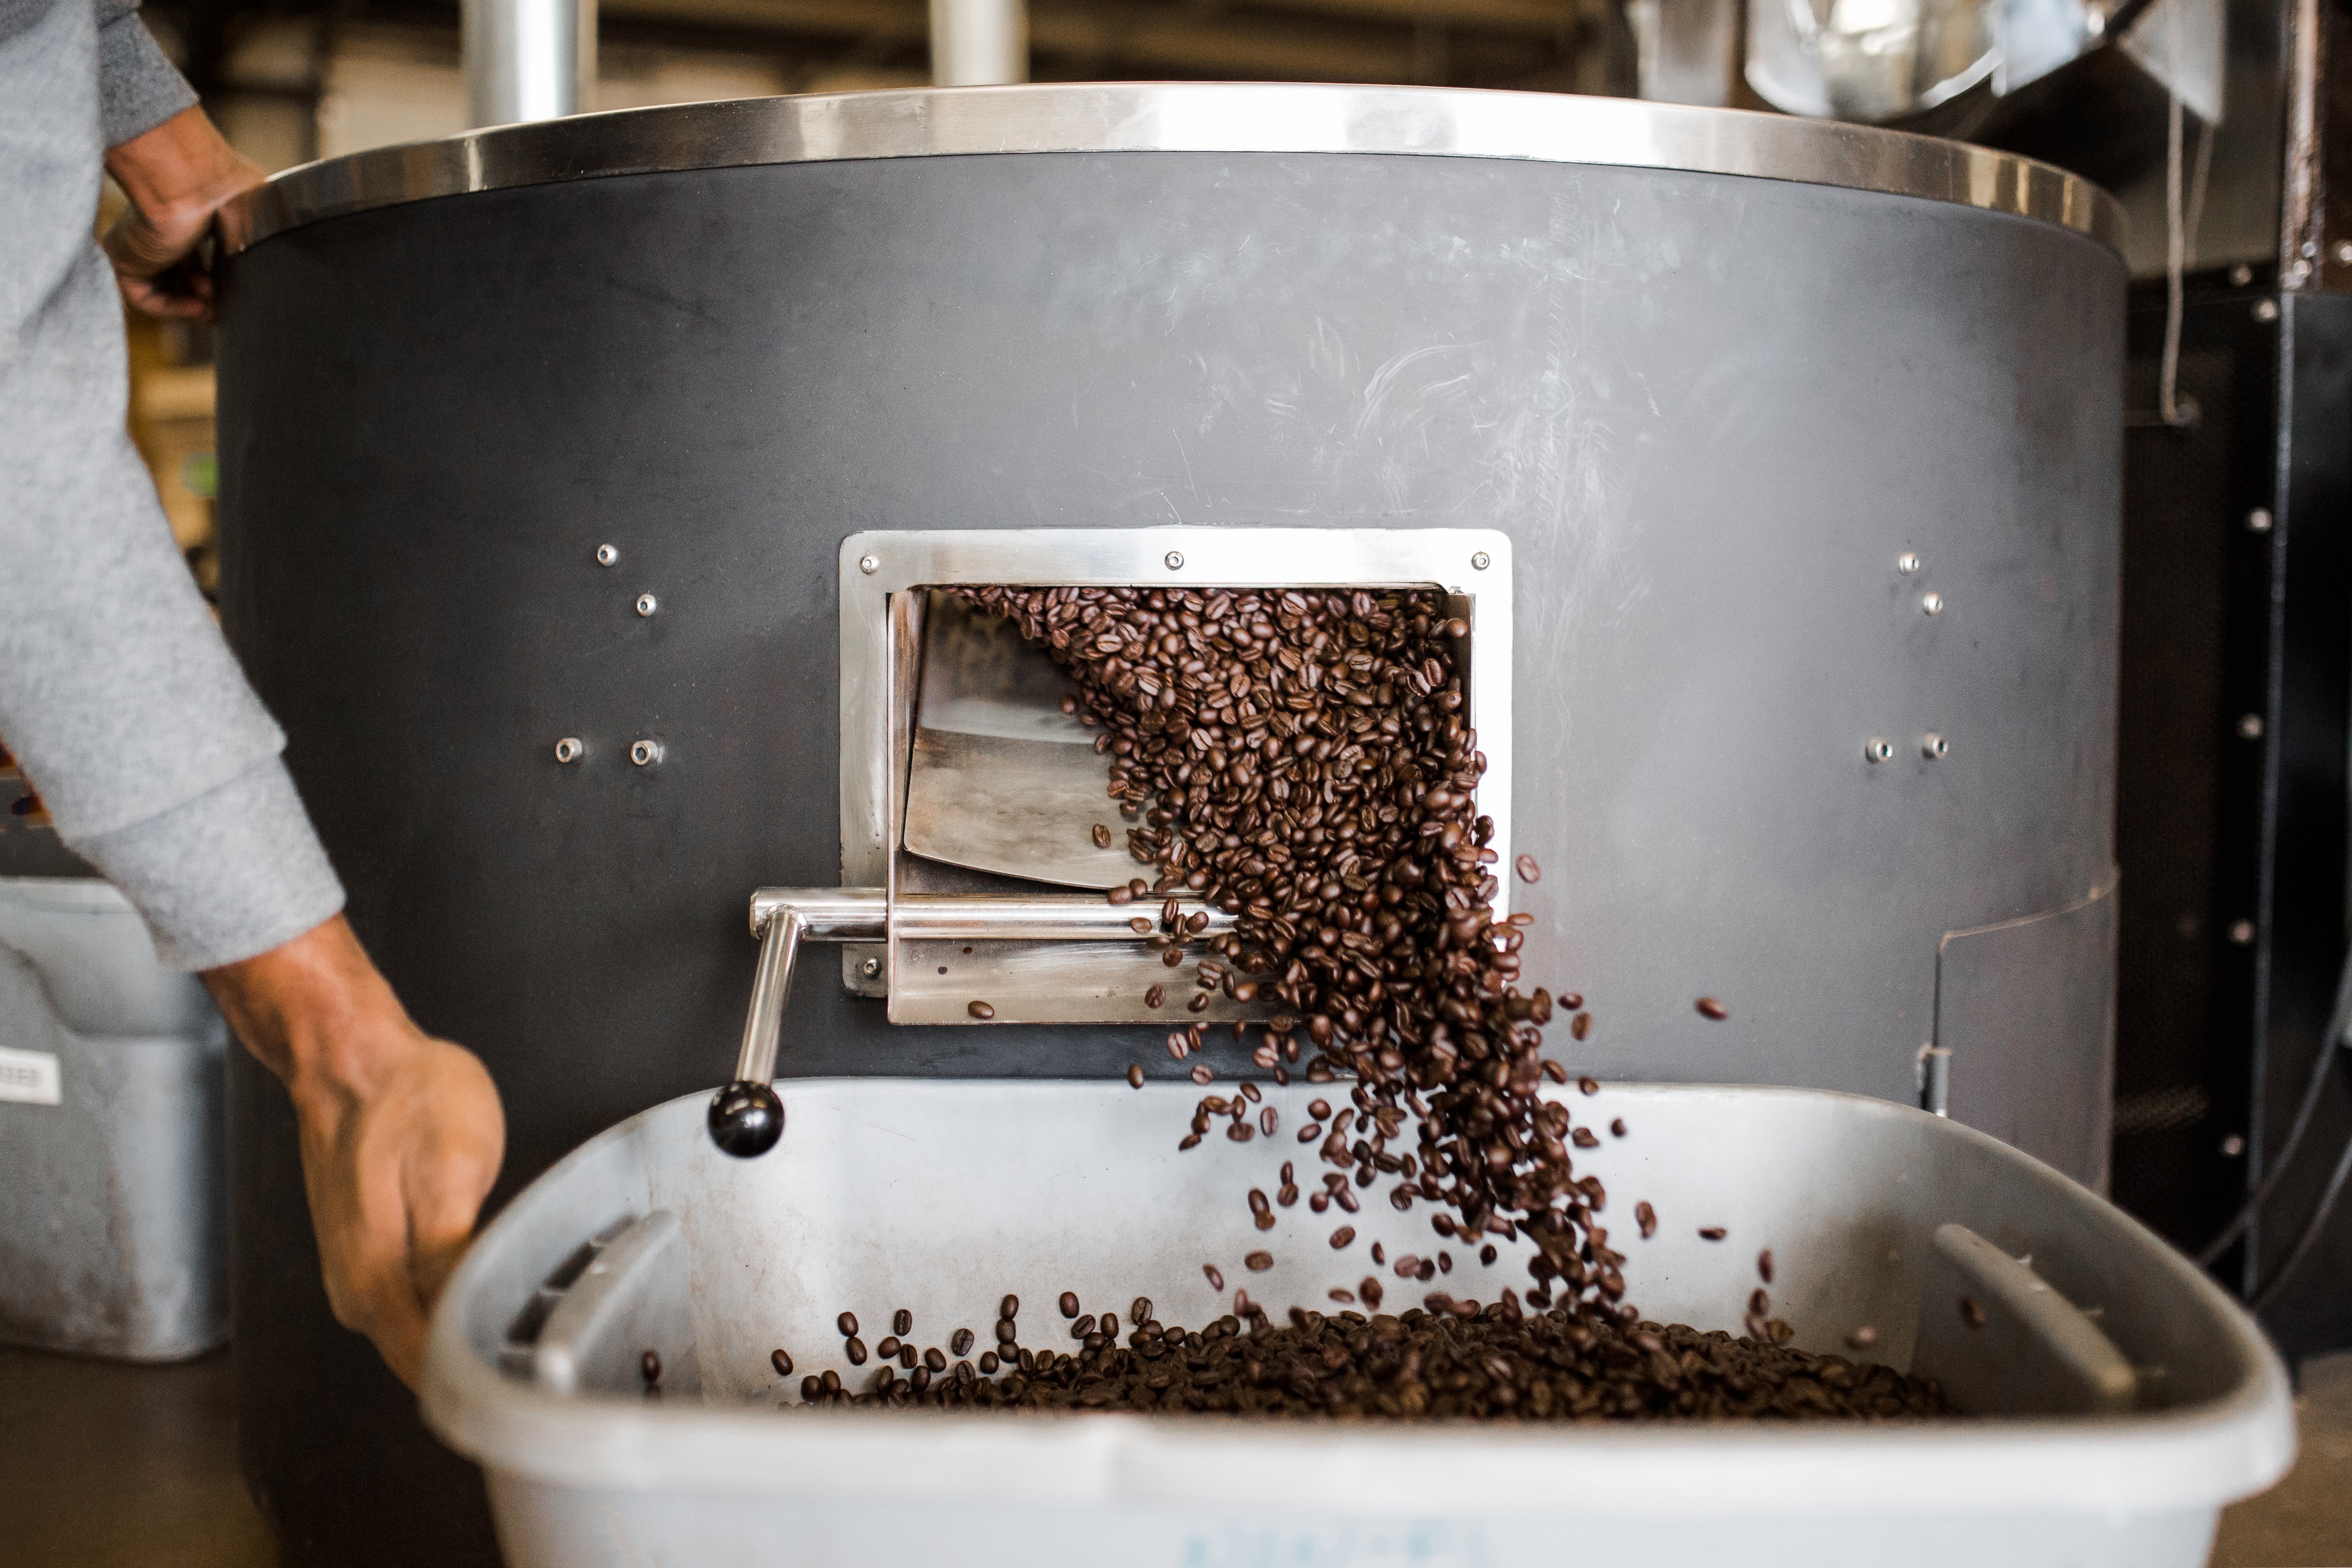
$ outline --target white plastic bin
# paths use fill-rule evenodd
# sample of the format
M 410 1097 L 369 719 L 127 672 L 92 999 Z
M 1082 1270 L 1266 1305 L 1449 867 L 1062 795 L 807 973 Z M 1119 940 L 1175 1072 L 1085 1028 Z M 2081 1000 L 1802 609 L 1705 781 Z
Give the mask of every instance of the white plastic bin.
M 1926 1565 L 2191 1567 L 2205 1561 L 2219 1508 L 2282 1475 L 2294 1448 L 2286 1376 L 2249 1317 L 2180 1256 L 2098 1196 L 1983 1133 L 1907 1109 L 1837 1093 L 1726 1087 L 1609 1087 L 1579 1115 L 1624 1118 L 1631 1134 L 1577 1159 L 1606 1182 L 1631 1295 L 1651 1317 L 1735 1330 L 1763 1247 L 1776 1253 L 1775 1305 L 1805 1349 L 1837 1350 L 1857 1324 L 1877 1329 L 1876 1358 L 1989 1394 L 1969 1417 L 1911 1425 L 1380 1425 L 1178 1416 L 793 1410 L 801 1374 L 847 1366 L 833 1319 L 845 1308 L 874 1326 L 906 1306 L 926 1346 L 964 1325 L 986 1342 L 1003 1292 L 1024 1297 L 1023 1342 L 1038 1343 L 1065 1288 L 1097 1310 L 1150 1294 L 1160 1321 L 1198 1328 L 1224 1310 L 1201 1271 L 1211 1261 L 1279 1315 L 1365 1273 L 1369 1241 L 1427 1254 L 1429 1209 L 1365 1203 L 1355 1246 L 1335 1254 L 1324 1238 L 1339 1218 L 1292 1207 L 1261 1235 L 1243 1200 L 1295 1146 L 1214 1140 L 1180 1155 L 1192 1086 L 812 1079 L 781 1085 L 791 1121 L 772 1154 L 743 1163 L 709 1146 L 701 1096 L 655 1108 L 592 1140 L 519 1196 L 472 1249 L 435 1316 L 422 1400 L 430 1425 L 486 1468 L 501 1540 L 513 1568 L 652 1564 L 1297 1564 Z M 1965 1226 L 2079 1329 L 2122 1352 L 2134 1406 L 2117 1415 L 2004 1415 L 2055 1385 L 2018 1377 L 2020 1337 L 1998 1300 L 1985 1332 L 1952 1331 L 1945 1226 Z M 1527 1278 L 1509 1254 L 1492 1272 L 1458 1265 L 1445 1285 L 1484 1300 Z M 1662 1218 L 1656 1238 L 1639 1242 L 1629 1210 L 1646 1197 Z M 664 1397 L 640 1392 L 643 1350 L 662 1355 Z M 1268 1089 L 1290 1127 L 1316 1089 Z M 1262 1275 L 1239 1267 L 1260 1246 L 1278 1260 Z M 779 1346 L 797 1363 L 783 1380 L 768 1364 Z
M 217 1346 L 228 1337 L 223 1054 L 227 1030 L 198 982 L 159 964 L 145 924 L 121 893 L 100 879 L 0 877 L 0 1342 L 139 1361 L 179 1360 Z

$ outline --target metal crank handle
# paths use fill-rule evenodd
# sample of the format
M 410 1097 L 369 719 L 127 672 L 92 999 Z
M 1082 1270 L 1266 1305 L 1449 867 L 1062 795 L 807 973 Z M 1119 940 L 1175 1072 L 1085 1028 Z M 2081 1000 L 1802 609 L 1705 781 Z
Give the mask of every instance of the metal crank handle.
M 907 938 L 1074 941 L 1139 940 L 1153 929 L 1144 905 L 1114 906 L 1100 899 L 1070 895 L 1036 897 L 907 895 L 893 907 L 881 889 L 761 889 L 751 900 L 751 924 L 762 944 L 733 1080 L 715 1096 L 707 1116 L 710 1135 L 719 1150 L 740 1158 L 757 1157 L 774 1146 L 783 1131 L 784 1110 L 773 1086 L 782 1018 L 799 948 L 803 941 L 835 942 Z M 1208 917 L 1195 937 L 1214 936 L 1233 928 L 1235 917 L 1201 903 L 1180 900 L 1180 920 Z

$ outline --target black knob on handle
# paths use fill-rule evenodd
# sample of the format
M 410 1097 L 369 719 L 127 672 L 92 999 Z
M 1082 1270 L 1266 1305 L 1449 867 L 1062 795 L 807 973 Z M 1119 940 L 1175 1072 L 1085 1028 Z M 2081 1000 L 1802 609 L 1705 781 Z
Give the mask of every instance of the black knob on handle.
M 714 1142 L 720 1151 L 735 1157 L 747 1159 L 764 1154 L 777 1143 L 784 1126 L 785 1116 L 782 1101 L 770 1084 L 738 1080 L 722 1089 L 714 1097 L 708 1113 L 708 1125 Z

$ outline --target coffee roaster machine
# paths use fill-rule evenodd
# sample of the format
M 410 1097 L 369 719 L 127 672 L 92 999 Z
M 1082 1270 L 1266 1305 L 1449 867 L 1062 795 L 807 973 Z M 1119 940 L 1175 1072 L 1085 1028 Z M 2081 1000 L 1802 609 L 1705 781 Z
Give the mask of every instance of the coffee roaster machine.
M 879 891 L 834 959 L 804 958 L 782 1017 L 782 1075 L 1023 1079 L 1179 1071 L 1117 975 L 1090 1002 L 1062 1002 L 1074 933 L 919 930 L 921 901 L 1047 897 L 971 846 L 1075 805 L 1006 800 L 998 768 L 1095 763 L 1045 708 L 987 691 L 924 695 L 948 620 L 936 589 L 985 582 L 1422 587 L 1456 596 L 1498 846 L 1501 902 L 1531 915 L 1525 973 L 1586 994 L 1597 1024 L 1573 1064 L 1601 1078 L 1829 1087 L 1946 1111 L 2095 1186 L 2105 1181 L 2116 898 L 2114 810 L 2124 275 L 2114 206 L 2085 182 L 2008 154 L 1877 131 L 1627 101 L 1410 89 L 1198 85 L 1028 87 L 713 103 L 495 130 L 295 170 L 252 199 L 248 246 L 229 266 L 221 367 L 224 625 L 290 739 L 288 757 L 351 892 L 351 917 L 422 1024 L 481 1051 L 506 1095 L 510 1138 L 500 1202 L 600 1128 L 726 1079 L 754 967 L 745 902 L 755 888 Z M 489 1562 L 479 1482 L 428 1437 L 367 1345 L 334 1327 L 318 1284 L 288 1107 L 272 1080 L 239 1056 L 230 1091 L 242 1461 L 299 1562 Z M 991 965 L 992 1023 L 964 1008 L 967 963 Z M 1255 1070 L 1212 1036 L 1219 1074 Z

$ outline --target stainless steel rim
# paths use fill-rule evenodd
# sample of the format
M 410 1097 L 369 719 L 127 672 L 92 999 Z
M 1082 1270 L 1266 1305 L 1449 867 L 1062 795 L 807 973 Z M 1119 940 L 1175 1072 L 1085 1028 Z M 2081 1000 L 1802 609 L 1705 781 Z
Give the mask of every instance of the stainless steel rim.
M 1117 83 L 920 89 L 747 100 L 628 110 L 479 131 L 442 140 L 367 152 L 288 170 L 241 201 L 224 225 L 234 249 L 331 217 L 434 197 L 624 174 L 789 163 L 1018 153 L 1178 152 L 1436 155 L 1664 169 L 1790 181 L 1944 201 L 2055 224 L 2120 249 L 2125 220 L 2116 201 L 2089 182 L 2033 160 L 1937 139 L 1827 121 L 1592 97 L 1448 89 L 1243 83 Z

